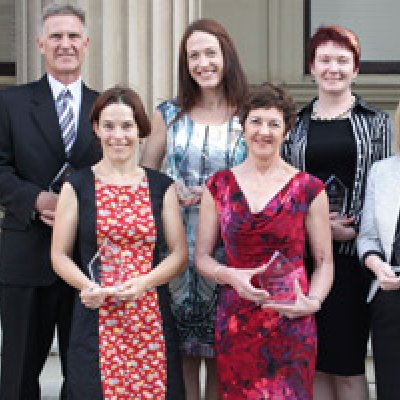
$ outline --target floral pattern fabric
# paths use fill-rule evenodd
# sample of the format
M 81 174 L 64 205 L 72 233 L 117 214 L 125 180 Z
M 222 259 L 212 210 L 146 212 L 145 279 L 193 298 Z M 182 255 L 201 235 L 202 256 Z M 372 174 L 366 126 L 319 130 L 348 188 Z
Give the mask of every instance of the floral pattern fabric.
M 273 311 L 241 298 L 231 286 L 222 286 L 219 295 L 216 322 L 216 349 L 220 396 L 224 399 L 235 400 L 312 400 L 312 384 L 315 366 L 316 346 L 316 333 L 314 317 L 310 316 L 290 320 Z M 232 171 L 226 170 L 215 174 L 206 182 L 215 202 L 220 223 L 221 234 L 225 247 L 227 265 L 238 268 L 252 268 L 267 263 L 275 250 L 279 251 L 295 265 L 297 277 L 303 292 L 308 293 L 308 285 L 303 258 L 305 238 L 305 219 L 310 204 L 324 187 L 320 180 L 304 172 L 299 172 L 267 203 L 260 213 L 252 213 L 244 194 L 241 190 Z
M 99 357 L 103 395 L 105 400 L 141 399 L 166 399 L 166 353 L 162 322 L 156 288 L 146 292 L 142 298 L 131 301 L 118 301 L 110 296 L 99 310 Z M 95 179 L 97 218 L 97 239 L 99 244 L 101 264 L 100 277 L 103 286 L 116 286 L 133 277 L 148 273 L 152 267 L 153 252 L 156 240 L 156 229 L 152 211 L 147 178 L 145 177 L 137 187 L 109 185 Z

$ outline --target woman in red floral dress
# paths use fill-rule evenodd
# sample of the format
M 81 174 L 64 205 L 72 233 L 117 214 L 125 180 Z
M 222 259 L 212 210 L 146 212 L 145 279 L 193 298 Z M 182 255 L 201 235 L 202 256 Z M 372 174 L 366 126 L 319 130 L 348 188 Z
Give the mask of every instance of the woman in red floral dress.
M 159 172 L 142 168 L 136 164 L 139 138 L 149 133 L 150 125 L 138 95 L 130 89 L 117 87 L 108 90 L 98 97 L 92 110 L 91 121 L 102 146 L 103 157 L 98 164 L 72 174 L 62 189 L 57 208 L 53 233 L 52 258 L 55 270 L 64 280 L 77 289 L 68 357 L 68 399 L 105 399 L 109 400 L 138 399 L 184 399 L 184 388 L 178 346 L 178 338 L 169 304 L 170 300 L 167 282 L 181 271 L 187 261 L 187 246 L 176 193 L 172 180 Z M 170 254 L 162 260 L 159 253 L 164 252 L 167 243 Z M 71 258 L 75 243 L 77 258 Z
M 308 400 L 312 398 L 312 382 L 314 374 L 316 349 L 316 334 L 313 314 L 319 309 L 332 284 L 333 272 L 327 197 L 322 182 L 307 173 L 300 172 L 283 161 L 280 155 L 282 141 L 294 122 L 295 110 L 293 102 L 282 87 L 268 83 L 254 89 L 244 103 L 242 119 L 249 157 L 240 165 L 229 170 L 219 171 L 209 179 L 202 201 L 196 254 L 197 266 L 204 275 L 217 281 L 221 285 L 217 312 L 216 331 L 216 348 L 220 395 L 223 399 L 236 400 Z M 259 305 L 268 299 L 269 294 L 266 290 L 253 286 L 254 275 L 263 273 L 263 265 L 267 263 L 276 249 L 294 265 L 291 274 L 283 277 L 288 288 L 292 278 L 296 301 L 292 304 Z M 309 283 L 304 268 L 304 245 L 307 234 L 315 261 L 315 268 Z M 212 257 L 212 252 L 220 231 L 225 246 L 227 265 L 218 264 Z

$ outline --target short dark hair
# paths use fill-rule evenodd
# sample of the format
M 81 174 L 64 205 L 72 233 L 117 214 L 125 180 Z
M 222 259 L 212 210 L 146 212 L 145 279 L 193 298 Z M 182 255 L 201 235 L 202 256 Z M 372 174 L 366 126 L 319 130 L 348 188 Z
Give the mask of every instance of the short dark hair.
M 267 82 L 258 85 L 252 85 L 248 94 L 244 100 L 239 113 L 240 121 L 243 127 L 249 114 L 252 110 L 261 108 L 266 109 L 275 108 L 281 112 L 282 112 L 285 124 L 285 134 L 294 127 L 296 118 L 296 106 L 289 92 L 280 84 L 275 84 Z
M 77 17 L 81 22 L 84 27 L 86 23 L 85 11 L 77 5 L 67 4 L 62 4 L 55 2 L 49 4 L 42 10 L 41 19 L 41 28 L 43 28 L 44 23 L 47 18 L 58 15 L 71 15 Z
M 112 104 L 124 104 L 130 107 L 132 110 L 134 118 L 139 130 L 139 138 L 147 137 L 150 133 L 151 127 L 150 122 L 146 113 L 142 102 L 139 96 L 135 91 L 128 87 L 116 86 L 109 89 L 100 94 L 93 105 L 90 115 L 90 119 L 92 126 L 94 122 L 99 123 L 101 112 L 108 106 Z
M 354 68 L 357 69 L 359 68 L 360 62 L 361 51 L 359 39 L 355 33 L 349 29 L 336 25 L 331 25 L 327 26 L 321 25 L 316 31 L 309 41 L 309 61 L 310 67 L 314 62 L 317 48 L 321 45 L 326 43 L 330 41 L 334 42 L 343 47 L 347 49 L 353 53 L 354 64 Z
M 240 63 L 239 58 L 232 40 L 223 26 L 214 20 L 210 19 L 198 19 L 190 24 L 184 33 L 180 43 L 178 71 L 178 91 L 177 104 L 181 109 L 181 113 L 185 113 L 191 110 L 200 98 L 200 89 L 198 85 L 191 76 L 188 68 L 186 47 L 188 38 L 196 31 L 204 32 L 212 35 L 216 37 L 220 45 L 224 62 L 222 83 L 223 85 L 225 98 L 228 104 L 237 108 L 247 91 L 247 80 Z

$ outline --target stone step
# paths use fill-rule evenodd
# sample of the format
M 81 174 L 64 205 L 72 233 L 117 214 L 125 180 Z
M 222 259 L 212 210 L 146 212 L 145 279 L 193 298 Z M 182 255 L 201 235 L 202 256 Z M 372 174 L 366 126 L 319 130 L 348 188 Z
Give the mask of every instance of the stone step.
M 57 353 L 53 350 L 46 363 L 45 367 L 41 375 L 40 379 L 42 390 L 42 399 L 47 400 L 57 400 L 61 385 L 61 371 L 59 359 Z M 366 362 L 366 371 L 367 379 L 369 387 L 370 395 L 370 400 L 376 400 L 375 383 L 374 373 L 373 368 L 373 363 L 372 356 L 368 355 Z M 203 378 L 202 380 L 204 383 L 204 370 L 203 368 L 201 374 Z

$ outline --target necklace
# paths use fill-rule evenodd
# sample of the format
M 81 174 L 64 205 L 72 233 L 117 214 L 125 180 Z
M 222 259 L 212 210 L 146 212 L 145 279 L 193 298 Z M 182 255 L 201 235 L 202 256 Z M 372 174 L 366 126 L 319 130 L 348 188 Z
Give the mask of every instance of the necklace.
M 313 120 L 328 121 L 340 120 L 348 117 L 349 114 L 353 108 L 355 104 L 355 98 L 356 97 L 352 96 L 351 101 L 351 103 L 348 108 L 338 114 L 334 116 L 330 117 L 321 116 L 316 109 L 316 105 L 318 101 L 314 102 L 313 107 L 311 114 L 311 117 Z

